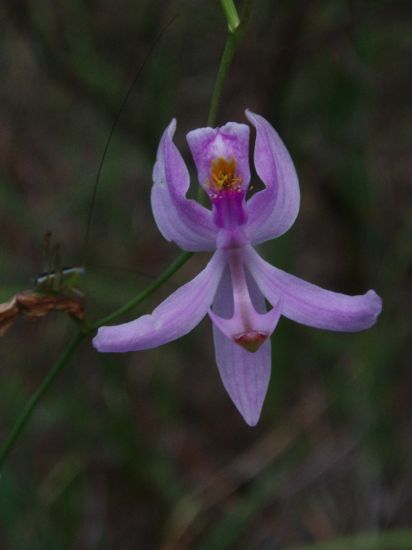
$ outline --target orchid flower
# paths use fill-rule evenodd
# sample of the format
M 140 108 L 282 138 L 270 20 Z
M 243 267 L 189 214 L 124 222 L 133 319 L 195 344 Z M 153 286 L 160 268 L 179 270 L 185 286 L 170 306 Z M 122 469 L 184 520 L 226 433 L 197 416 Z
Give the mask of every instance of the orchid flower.
M 196 201 L 186 198 L 190 180 L 188 170 L 173 140 L 176 124 L 174 119 L 167 128 L 161 139 L 154 168 L 151 200 L 154 217 L 162 235 L 186 251 L 214 251 L 210 261 L 196 277 L 175 291 L 149 315 L 144 315 L 133 321 L 120 325 L 100 328 L 92 343 L 100 352 L 124 352 L 148 349 L 168 343 L 188 333 L 208 314 L 212 321 L 216 359 L 223 385 L 247 424 L 253 426 L 258 422 L 270 379 L 271 363 L 271 337 L 281 316 L 312 327 L 337 331 L 358 331 L 373 326 L 382 308 L 381 299 L 372 289 L 363 295 L 351 296 L 329 291 L 304 281 L 269 264 L 252 247 L 280 236 L 292 226 L 299 211 L 300 195 L 297 175 L 289 154 L 274 128 L 261 116 L 246 110 L 246 116 L 256 130 L 254 161 L 256 171 L 265 188 L 246 198 L 250 180 L 249 155 L 249 126 L 230 122 L 219 128 L 200 128 L 187 133 L 187 140 L 197 168 L 199 182 L 210 199 L 212 208 L 208 209 Z M 272 306 L 268 311 L 267 302 Z

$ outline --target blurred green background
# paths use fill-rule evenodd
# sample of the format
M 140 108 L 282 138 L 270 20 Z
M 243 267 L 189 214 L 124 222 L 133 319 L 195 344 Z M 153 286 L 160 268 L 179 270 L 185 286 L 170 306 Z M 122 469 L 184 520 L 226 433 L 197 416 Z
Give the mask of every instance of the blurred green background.
M 0 479 L 0 548 L 19 550 L 67 549 L 236 548 L 283 549 L 303 546 L 316 549 L 321 541 L 336 541 L 348 535 L 371 533 L 369 537 L 329 548 L 412 548 L 412 537 L 402 533 L 384 544 L 377 533 L 408 528 L 411 524 L 412 474 L 411 268 L 412 224 L 410 71 L 412 39 L 409 1 L 324 0 L 292 1 L 256 0 L 252 17 L 225 86 L 218 122 L 243 121 L 246 106 L 263 115 L 279 130 L 295 162 L 301 183 L 302 205 L 297 222 L 287 234 L 263 247 L 265 257 L 280 267 L 327 288 L 354 294 L 373 288 L 384 298 L 384 312 L 375 328 L 355 335 L 321 332 L 282 319 L 272 339 L 273 365 L 271 384 L 258 427 L 247 428 L 223 389 L 214 361 L 210 322 L 206 320 L 187 337 L 156 350 L 120 355 L 98 355 L 86 340 L 42 401 L 12 453 Z M 161 28 L 178 13 L 145 67 L 119 121 L 102 171 L 86 258 L 88 269 L 81 286 L 87 298 L 87 316 L 93 320 L 128 301 L 179 254 L 177 247 L 163 240 L 154 223 L 149 204 L 151 173 L 159 137 L 172 117 L 178 118 L 177 143 L 190 163 L 184 136 L 191 129 L 204 125 L 227 28 L 218 1 L 76 0 L 3 0 L 0 7 L 0 302 L 29 287 L 31 278 L 42 270 L 43 238 L 48 229 L 61 245 L 64 266 L 81 264 L 88 212 L 94 180 L 109 130 L 131 81 Z M 76 329 L 71 319 L 57 312 L 37 322 L 18 320 L 1 340 L 0 437 L 5 437 L 23 406 Z M 124 322 L 152 309 L 168 293 L 200 270 L 208 257 L 205 253 L 195 257 L 140 309 L 123 318 Z

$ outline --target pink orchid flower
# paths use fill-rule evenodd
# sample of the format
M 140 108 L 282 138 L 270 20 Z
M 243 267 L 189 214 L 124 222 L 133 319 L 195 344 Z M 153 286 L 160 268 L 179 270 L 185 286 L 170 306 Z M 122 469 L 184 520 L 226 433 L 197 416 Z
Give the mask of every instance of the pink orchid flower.
M 189 172 L 173 140 L 176 122 L 172 121 L 161 138 L 153 173 L 152 206 L 154 217 L 163 236 L 186 251 L 214 251 L 206 267 L 192 280 L 175 291 L 149 315 L 144 315 L 133 321 L 116 326 L 100 328 L 92 343 L 100 352 L 122 352 L 142 350 L 160 346 L 187 334 L 208 314 L 212 321 L 217 365 L 225 388 L 248 425 L 253 426 L 258 422 L 270 379 L 271 363 L 270 336 L 274 331 L 281 315 L 311 327 L 337 331 L 358 331 L 373 326 L 383 306 L 378 295 L 371 289 L 364 295 L 350 296 L 325 290 L 274 267 L 261 258 L 252 246 L 280 236 L 292 226 L 299 211 L 300 195 L 297 175 L 290 156 L 278 134 L 263 117 L 246 110 L 247 119 L 257 128 L 254 158 L 255 170 L 266 187 L 246 199 L 250 179 L 249 156 L 249 129 L 247 125 L 230 122 L 219 128 L 200 128 L 187 133 L 187 140 L 197 168 L 199 181 L 211 201 L 211 210 L 186 197 L 189 186 Z M 273 307 L 267 312 L 266 301 Z

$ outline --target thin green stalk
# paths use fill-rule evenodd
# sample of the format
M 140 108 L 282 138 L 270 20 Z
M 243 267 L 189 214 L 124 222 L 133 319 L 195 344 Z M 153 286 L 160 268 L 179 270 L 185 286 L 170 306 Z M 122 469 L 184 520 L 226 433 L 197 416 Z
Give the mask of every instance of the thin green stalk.
M 241 21 L 234 31 L 229 32 L 219 66 L 213 92 L 207 121 L 207 126 L 214 126 L 216 123 L 218 109 L 225 80 L 227 75 L 240 39 L 242 37 L 250 16 L 252 4 L 252 0 L 245 0 Z
M 227 20 L 229 32 L 234 32 L 238 26 L 239 26 L 240 22 L 236 7 L 233 0 L 220 0 L 222 8 Z
M 78 332 L 74 338 L 70 342 L 50 371 L 46 375 L 34 393 L 30 398 L 21 412 L 10 433 L 7 437 L 0 449 L 0 471 L 21 432 L 24 428 L 37 404 L 48 388 L 66 364 L 68 360 L 71 356 L 84 336 L 81 332 Z
M 207 121 L 207 126 L 213 126 L 216 124 L 217 114 L 224 83 L 226 76 L 234 55 L 239 40 L 237 32 L 228 35 L 222 56 L 219 67 L 213 93 Z
M 103 325 L 110 323 L 140 304 L 170 278 L 192 257 L 193 253 L 183 252 L 176 259 L 160 276 L 136 296 L 120 308 L 89 326 L 83 326 L 73 338 L 54 365 L 44 378 L 21 412 L 8 437 L 0 448 L 0 471 L 4 465 L 19 436 L 33 413 L 36 406 L 50 385 L 68 362 L 82 340 Z M 233 32 L 229 32 L 220 63 L 214 88 L 207 120 L 207 125 L 215 125 L 218 109 L 224 83 L 240 38 L 248 20 L 251 8 L 252 0 L 245 0 L 241 23 Z

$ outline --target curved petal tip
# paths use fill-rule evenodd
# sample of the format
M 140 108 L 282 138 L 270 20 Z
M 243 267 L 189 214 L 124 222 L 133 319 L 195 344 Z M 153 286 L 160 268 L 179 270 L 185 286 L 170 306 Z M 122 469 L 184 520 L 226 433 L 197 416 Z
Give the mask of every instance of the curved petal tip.
M 111 345 L 110 346 L 111 339 L 110 337 L 111 327 L 100 327 L 96 335 L 92 340 L 92 344 L 95 349 L 100 352 L 112 352 Z
M 114 326 L 108 326 L 100 327 L 96 335 L 92 340 L 93 347 L 99 352 L 117 353 L 122 352 L 134 351 L 133 339 L 134 333 L 132 326 L 137 323 L 136 321 L 126 324 Z M 148 314 L 144 318 L 149 319 Z
M 251 123 L 253 118 L 256 114 L 248 108 L 246 108 L 244 112 L 247 119 L 248 119 Z
M 166 130 L 170 138 L 173 138 L 176 128 L 177 123 L 176 118 L 173 118 L 167 127 Z
M 369 310 L 371 321 L 370 327 L 374 324 L 382 311 L 383 306 L 383 302 L 380 296 L 373 290 L 369 290 L 365 295 L 365 298 L 368 298 L 369 302 Z

